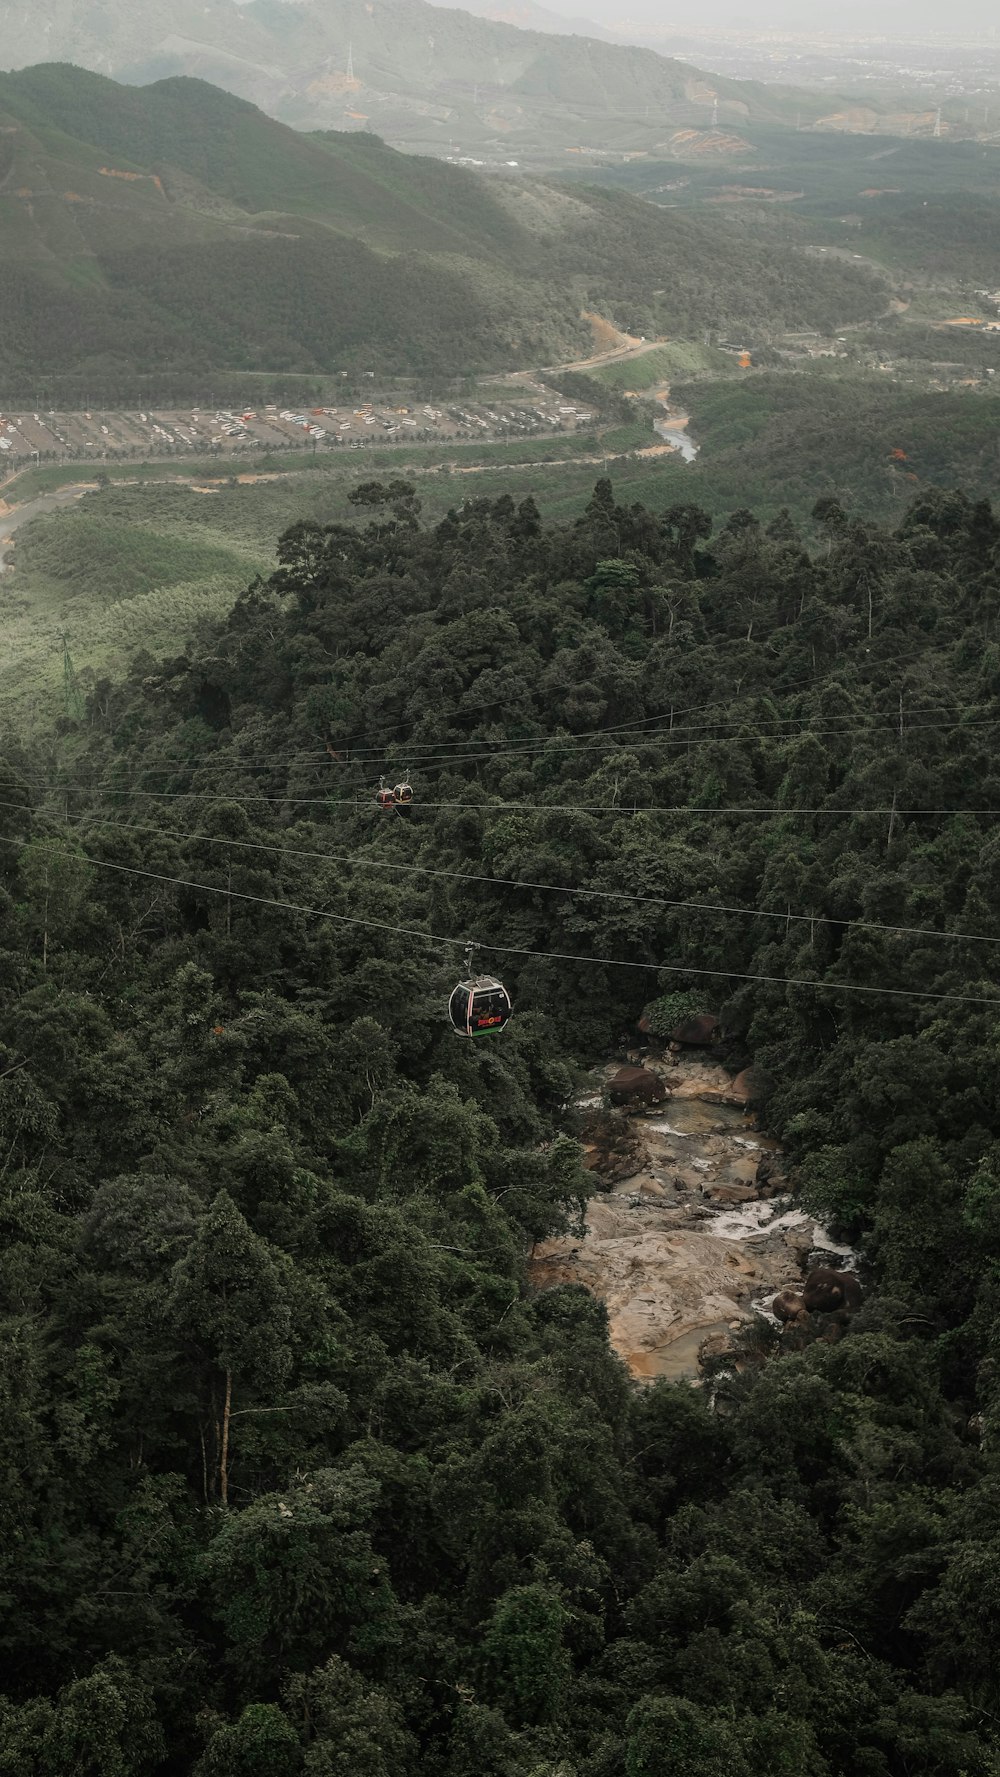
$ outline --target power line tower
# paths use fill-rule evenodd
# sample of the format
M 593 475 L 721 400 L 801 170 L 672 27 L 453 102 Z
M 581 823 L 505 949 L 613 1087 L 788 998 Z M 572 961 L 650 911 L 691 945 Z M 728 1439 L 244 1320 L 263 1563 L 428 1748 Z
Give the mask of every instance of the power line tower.
M 63 649 L 64 709 L 66 718 L 73 721 L 81 721 L 84 714 L 83 697 L 78 683 L 69 648 L 67 634 L 62 635 Z

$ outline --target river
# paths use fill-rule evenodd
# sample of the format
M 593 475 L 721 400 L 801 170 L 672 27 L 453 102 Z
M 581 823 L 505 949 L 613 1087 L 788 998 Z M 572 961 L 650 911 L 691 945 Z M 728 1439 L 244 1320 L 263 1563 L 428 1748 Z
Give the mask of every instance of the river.
M 782 1288 L 798 1288 L 811 1264 L 852 1264 L 853 1254 L 833 1241 L 821 1223 L 796 1206 L 788 1194 L 779 1144 L 755 1128 L 734 1096 L 733 1078 L 706 1054 L 690 1051 L 656 1066 L 671 1096 L 653 1111 L 611 1120 L 603 1109 L 605 1087 L 617 1064 L 600 1069 L 580 1102 L 587 1162 L 602 1186 L 588 1204 L 585 1232 L 541 1242 L 532 1258 L 532 1282 L 541 1289 L 568 1282 L 582 1283 L 606 1303 L 612 1344 L 636 1379 L 697 1379 L 702 1355 L 725 1355 L 735 1333 L 761 1315 L 769 1319 L 772 1297 Z
M 686 463 L 694 462 L 698 454 L 699 446 L 688 434 L 689 415 L 670 406 L 670 386 L 665 386 L 656 392 L 655 400 L 664 408 L 664 419 L 654 421 L 654 429 L 661 438 L 680 454 Z
M 81 483 L 67 486 L 39 496 L 35 499 L 6 510 L 0 496 L 0 575 L 10 565 L 4 561 L 4 551 L 10 539 L 19 527 L 32 519 L 52 512 L 73 503 L 85 493 L 93 490 L 95 483 Z

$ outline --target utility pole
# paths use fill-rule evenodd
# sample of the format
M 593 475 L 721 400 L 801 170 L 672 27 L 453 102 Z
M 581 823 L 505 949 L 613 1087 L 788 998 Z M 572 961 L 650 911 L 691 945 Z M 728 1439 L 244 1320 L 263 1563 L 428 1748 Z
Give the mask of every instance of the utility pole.
M 64 631 L 63 638 L 64 700 L 65 714 L 68 719 L 77 721 L 83 718 L 83 701 L 76 678 L 68 643 L 68 638 Z

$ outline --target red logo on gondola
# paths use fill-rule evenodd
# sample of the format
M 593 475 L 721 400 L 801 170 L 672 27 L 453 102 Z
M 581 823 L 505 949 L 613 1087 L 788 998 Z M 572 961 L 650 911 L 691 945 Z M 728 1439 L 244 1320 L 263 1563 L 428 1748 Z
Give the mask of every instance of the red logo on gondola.
M 477 1028 L 483 1029 L 492 1027 L 503 1022 L 502 1015 L 495 1015 L 491 1016 L 479 1018 L 475 1020 Z

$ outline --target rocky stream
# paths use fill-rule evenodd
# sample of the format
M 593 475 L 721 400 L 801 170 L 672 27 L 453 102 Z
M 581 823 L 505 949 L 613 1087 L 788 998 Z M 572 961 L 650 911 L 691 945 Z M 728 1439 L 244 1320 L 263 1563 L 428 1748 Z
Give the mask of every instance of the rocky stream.
M 855 1257 L 789 1197 L 779 1144 L 757 1130 L 745 1107 L 752 1085 L 703 1054 L 684 1053 L 648 1063 L 643 1072 L 655 1075 L 660 1102 L 624 1113 L 606 1108 L 620 1067 L 613 1063 L 595 1073 L 591 1090 L 579 1100 L 587 1165 L 601 1181 L 588 1206 L 585 1233 L 552 1238 L 535 1248 L 532 1278 L 539 1289 L 570 1282 L 584 1285 L 607 1304 L 612 1345 L 637 1379 L 697 1380 L 703 1360 L 734 1353 L 734 1338 L 759 1316 L 778 1326 L 771 1307 L 777 1291 L 801 1291 L 804 1276 L 816 1266 L 851 1269 Z

